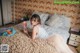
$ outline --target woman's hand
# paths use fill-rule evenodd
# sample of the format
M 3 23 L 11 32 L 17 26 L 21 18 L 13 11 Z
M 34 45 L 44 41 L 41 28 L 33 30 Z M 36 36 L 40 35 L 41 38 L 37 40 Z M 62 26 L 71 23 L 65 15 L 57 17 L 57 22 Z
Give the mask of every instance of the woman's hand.
M 24 33 L 28 34 L 28 30 L 26 29 L 24 29 Z

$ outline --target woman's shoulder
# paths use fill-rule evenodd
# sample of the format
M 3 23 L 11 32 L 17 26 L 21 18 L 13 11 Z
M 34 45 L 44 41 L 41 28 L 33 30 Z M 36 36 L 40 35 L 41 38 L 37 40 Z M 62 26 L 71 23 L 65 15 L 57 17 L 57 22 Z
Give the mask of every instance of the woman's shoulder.
M 38 32 L 39 28 L 39 26 L 34 26 L 33 29 L 33 31 Z
M 39 25 L 37 25 L 32 28 L 34 29 L 38 29 L 39 27 Z
M 41 25 L 37 25 L 33 28 L 37 28 L 41 27 Z

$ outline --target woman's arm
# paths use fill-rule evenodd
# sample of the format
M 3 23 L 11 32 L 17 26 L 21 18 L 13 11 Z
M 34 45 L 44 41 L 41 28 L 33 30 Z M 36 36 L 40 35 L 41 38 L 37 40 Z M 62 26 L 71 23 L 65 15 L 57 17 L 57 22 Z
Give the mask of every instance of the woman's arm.
M 38 29 L 37 27 L 34 27 L 32 33 L 32 40 L 36 40 L 35 39 L 37 35 Z
M 28 29 L 23 29 L 24 33 L 28 34 Z

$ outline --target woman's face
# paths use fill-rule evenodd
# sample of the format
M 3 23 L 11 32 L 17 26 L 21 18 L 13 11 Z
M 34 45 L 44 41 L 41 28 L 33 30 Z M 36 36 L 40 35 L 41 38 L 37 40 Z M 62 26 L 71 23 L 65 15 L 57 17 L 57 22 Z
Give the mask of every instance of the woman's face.
M 34 26 L 38 24 L 38 23 L 37 19 L 32 19 L 31 24 Z

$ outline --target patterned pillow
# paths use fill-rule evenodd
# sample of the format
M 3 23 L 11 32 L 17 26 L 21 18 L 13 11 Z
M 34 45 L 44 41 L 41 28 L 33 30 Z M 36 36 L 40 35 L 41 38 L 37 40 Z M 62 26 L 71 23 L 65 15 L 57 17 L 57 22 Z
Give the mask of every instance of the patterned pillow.
M 49 15 L 49 14 L 36 11 L 34 12 L 33 12 L 32 16 L 34 14 L 38 14 L 39 15 L 41 19 L 41 23 L 44 24 L 45 24 L 45 22 L 47 19 Z

